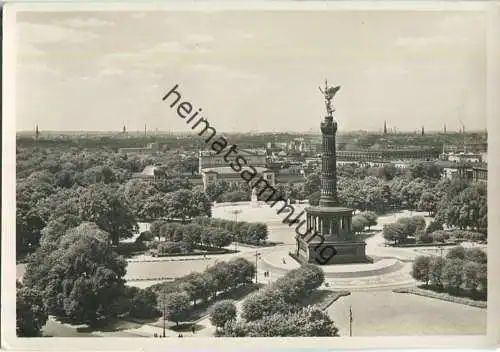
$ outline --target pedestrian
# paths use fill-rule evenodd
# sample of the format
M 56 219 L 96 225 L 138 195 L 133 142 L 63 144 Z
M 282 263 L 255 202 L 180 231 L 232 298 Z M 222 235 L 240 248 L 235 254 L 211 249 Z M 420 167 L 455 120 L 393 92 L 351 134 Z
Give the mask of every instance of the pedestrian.
M 192 332 L 194 335 L 196 330 L 194 324 L 192 327 Z

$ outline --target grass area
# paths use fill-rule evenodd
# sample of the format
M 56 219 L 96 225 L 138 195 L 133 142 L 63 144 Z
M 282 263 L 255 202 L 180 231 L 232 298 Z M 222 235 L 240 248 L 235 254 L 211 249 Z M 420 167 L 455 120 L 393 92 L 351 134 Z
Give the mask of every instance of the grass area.
M 322 310 L 326 309 L 338 299 L 344 296 L 350 295 L 351 292 L 345 291 L 320 290 L 314 290 L 311 294 L 303 299 L 300 304 L 304 306 L 314 305 L 318 307 Z
M 453 295 L 447 292 L 441 292 L 434 290 L 430 287 L 426 289 L 422 287 L 415 287 L 411 288 L 396 289 L 393 292 L 399 293 L 407 293 L 426 297 L 431 298 L 439 299 L 445 301 L 481 308 L 487 308 L 487 304 L 486 300 L 476 299 L 471 298 L 458 295 Z
M 219 293 L 216 300 L 211 300 L 205 303 L 199 303 L 189 312 L 185 321 L 179 323 L 179 327 L 174 322 L 166 321 L 166 327 L 175 331 L 190 331 L 193 325 L 203 319 L 205 319 L 210 312 L 213 305 L 220 300 L 228 300 L 239 301 L 243 299 L 248 295 L 263 286 L 263 284 L 253 284 L 242 285 L 231 291 Z M 139 324 L 146 324 L 157 327 L 162 327 L 163 323 L 162 318 L 146 319 L 141 319 L 126 317 L 122 319 Z
M 198 304 L 189 314 L 188 320 L 194 322 L 204 318 L 209 314 L 212 307 L 217 301 L 224 300 L 232 300 L 237 301 L 241 300 L 251 293 L 259 289 L 264 284 L 256 284 L 253 283 L 249 284 L 240 286 L 235 289 L 228 292 L 219 293 L 216 300 L 205 303 Z

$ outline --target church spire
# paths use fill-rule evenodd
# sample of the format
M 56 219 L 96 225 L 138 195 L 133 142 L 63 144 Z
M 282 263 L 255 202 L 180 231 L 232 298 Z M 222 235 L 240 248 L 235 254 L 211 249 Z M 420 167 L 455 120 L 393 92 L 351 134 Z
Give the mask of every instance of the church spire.
M 387 127 L 386 120 L 384 120 L 383 132 L 385 136 L 387 133 Z
M 425 133 L 424 129 L 424 126 L 422 126 L 421 129 L 421 134 L 423 137 Z
M 39 131 L 38 124 L 36 124 L 35 133 L 35 139 L 38 139 L 39 135 Z

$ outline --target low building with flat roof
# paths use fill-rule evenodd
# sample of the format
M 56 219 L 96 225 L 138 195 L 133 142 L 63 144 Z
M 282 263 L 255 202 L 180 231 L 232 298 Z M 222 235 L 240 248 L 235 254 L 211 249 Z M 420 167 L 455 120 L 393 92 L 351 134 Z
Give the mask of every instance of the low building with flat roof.
M 157 143 L 150 143 L 145 147 L 141 147 L 137 148 L 133 147 L 129 148 L 119 148 L 118 152 L 122 154 L 143 154 L 152 153 L 150 154 L 157 153 L 159 150 L 159 144 Z
M 210 168 L 216 168 L 229 166 L 229 164 L 224 158 L 226 151 L 223 151 L 217 154 L 215 151 L 209 150 L 200 150 L 199 153 L 199 168 L 200 174 L 203 169 Z M 262 149 L 238 149 L 236 154 L 232 153 L 232 156 L 229 156 L 230 160 L 234 160 L 237 155 L 242 157 L 246 160 L 246 164 L 255 167 L 267 167 L 267 155 L 266 150 Z
M 218 181 L 224 181 L 231 185 L 235 184 L 246 183 L 246 180 L 241 177 L 241 173 L 245 170 L 253 174 L 253 170 L 251 167 L 247 166 L 244 167 L 238 172 L 234 170 L 229 166 L 222 166 L 224 167 L 205 168 L 201 170 L 201 175 L 203 182 L 204 189 L 206 190 L 208 186 L 217 182 Z M 254 178 L 254 182 L 261 178 L 266 181 L 267 181 L 269 185 L 274 187 L 275 183 L 275 175 L 273 171 L 267 168 L 263 167 L 254 167 L 257 174 Z

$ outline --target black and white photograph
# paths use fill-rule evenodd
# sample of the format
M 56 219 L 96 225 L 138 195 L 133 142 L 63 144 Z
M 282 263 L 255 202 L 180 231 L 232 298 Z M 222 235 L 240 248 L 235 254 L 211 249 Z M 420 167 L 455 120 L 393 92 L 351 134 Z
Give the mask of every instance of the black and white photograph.
M 116 338 L 136 338 L 119 345 L 123 349 L 151 342 L 216 347 L 224 340 L 237 347 L 242 341 L 313 337 L 331 348 L 363 338 L 414 339 L 430 346 L 439 336 L 460 346 L 459 337 L 480 346 L 499 329 L 491 325 L 494 278 L 498 275 L 490 245 L 498 237 L 488 220 L 488 206 L 491 202 L 492 164 L 495 154 L 488 91 L 491 8 L 484 4 L 440 8 L 356 9 L 303 6 L 211 6 L 205 2 L 198 6 L 150 7 L 102 6 L 93 8 L 5 7 L 8 58 L 4 70 L 4 122 L 2 236 L 2 324 L 10 325 L 10 341 L 22 341 L 41 350 L 52 339 L 102 337 L 97 348 L 112 348 Z M 82 348 L 67 339 L 58 348 Z M 291 341 L 289 347 L 306 346 Z

